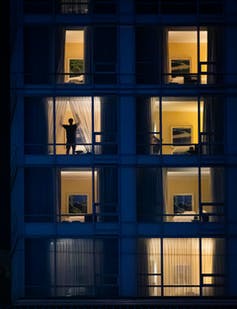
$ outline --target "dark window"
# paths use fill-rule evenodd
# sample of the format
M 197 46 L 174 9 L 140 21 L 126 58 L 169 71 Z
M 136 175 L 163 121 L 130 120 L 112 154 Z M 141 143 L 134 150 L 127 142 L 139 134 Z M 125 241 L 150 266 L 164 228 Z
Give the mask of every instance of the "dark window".
M 164 0 L 160 2 L 160 9 L 162 14 L 195 14 L 196 12 L 196 0 L 184 0 L 180 1 L 174 0 Z
M 139 0 L 135 1 L 135 9 L 137 14 L 157 14 L 158 12 L 158 1 L 156 0 Z
M 28 0 L 24 0 L 24 12 L 27 14 L 51 14 L 53 10 L 53 0 L 34 0 L 36 1 Z
M 94 0 L 93 2 L 92 0 L 93 12 L 95 14 L 115 14 L 116 12 L 116 5 L 115 0 Z
M 116 27 L 96 27 L 94 30 L 94 49 L 93 53 L 94 65 L 94 83 L 103 84 L 109 84 L 116 83 L 116 63 L 117 57 L 116 50 L 117 46 L 116 41 Z

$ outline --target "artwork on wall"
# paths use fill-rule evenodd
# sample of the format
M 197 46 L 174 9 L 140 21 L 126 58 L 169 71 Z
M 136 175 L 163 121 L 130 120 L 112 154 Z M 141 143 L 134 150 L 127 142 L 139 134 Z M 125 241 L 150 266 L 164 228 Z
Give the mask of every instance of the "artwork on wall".
M 189 74 L 191 70 L 191 63 L 190 59 L 171 59 L 171 71 L 172 77 L 181 76 L 185 74 Z
M 190 126 L 180 126 L 175 127 L 172 127 L 171 135 L 172 144 L 175 145 L 192 144 L 192 127 Z
M 84 214 L 88 212 L 88 195 L 84 194 L 72 194 L 68 195 L 68 213 L 73 214 L 77 214 L 84 213 Z
M 193 202 L 193 198 L 192 194 L 188 194 L 190 193 L 186 194 L 181 194 L 173 195 L 173 205 L 174 213 L 182 213 L 186 211 L 192 211 Z
M 83 73 L 84 71 L 84 60 L 80 59 L 69 59 L 69 73 L 70 73 L 69 77 L 75 77 L 75 76 Z

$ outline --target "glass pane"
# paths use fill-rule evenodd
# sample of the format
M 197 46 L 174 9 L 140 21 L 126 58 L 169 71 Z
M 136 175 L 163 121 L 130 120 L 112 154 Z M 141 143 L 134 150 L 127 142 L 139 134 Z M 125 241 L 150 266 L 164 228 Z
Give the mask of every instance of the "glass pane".
M 195 220 L 199 212 L 198 178 L 198 168 L 168 168 L 167 170 L 163 169 L 163 185 L 166 190 L 165 195 L 166 214 L 169 214 L 173 216 L 167 216 L 166 220 L 176 222 L 191 222 Z
M 172 154 L 176 155 L 183 154 L 189 155 L 198 153 L 198 102 L 196 98 L 187 98 L 185 97 L 175 98 L 164 97 L 162 100 L 162 154 Z
M 142 222 L 157 222 L 161 221 L 163 209 L 163 201 L 164 197 L 162 195 L 162 170 L 159 168 L 137 168 L 137 208 L 138 220 Z
M 202 273 L 205 274 L 224 274 L 224 241 L 223 239 L 219 239 L 203 238 L 202 241 Z M 216 280 L 219 280 L 214 276 L 213 275 L 211 284 L 216 284 Z
M 92 152 L 92 97 L 56 97 L 56 122 L 55 126 L 56 128 L 57 150 L 57 154 L 87 154 Z
M 61 221 L 72 222 L 76 221 L 79 222 L 92 222 L 92 215 L 93 211 L 92 206 L 93 201 L 92 190 L 92 171 L 88 169 L 75 169 L 73 170 L 65 170 L 61 171 L 61 200 L 60 215 Z
M 112 167 L 102 167 L 95 170 L 95 182 L 94 187 L 95 193 L 94 191 L 95 201 L 95 208 L 96 218 L 97 222 L 118 222 L 118 172 L 116 168 Z M 96 182 L 97 179 L 97 184 Z
M 163 269 L 164 273 L 163 282 L 164 280 L 164 285 L 173 285 L 174 287 L 165 288 L 165 296 L 199 296 L 199 289 L 194 287 L 188 287 L 191 285 L 195 285 L 199 286 L 200 282 L 199 255 L 199 242 L 197 238 L 189 239 L 186 238 L 182 239 L 176 239 L 164 239 L 163 246 L 164 258 L 163 256 L 164 265 Z M 175 286 L 183 285 L 185 287 L 176 287 Z
M 55 194 L 55 189 L 54 184 L 56 179 L 55 174 L 55 170 L 51 168 L 46 168 L 43 167 L 39 168 L 26 168 L 24 176 L 25 190 L 24 194 L 25 200 L 24 208 L 25 220 L 27 222 L 50 222 L 54 221 L 55 217 L 55 207 L 56 203 Z
M 65 82 L 67 83 L 71 83 L 80 84 L 84 83 L 85 77 L 85 66 L 84 43 L 84 30 L 66 30 L 65 45 L 64 66 L 65 78 Z
M 207 168 L 201 168 L 201 195 L 202 211 L 202 215 L 206 215 L 206 221 L 215 222 L 223 220 L 224 210 L 224 169 L 220 167 L 214 167 L 210 168 L 206 167 Z
M 52 110 L 53 106 L 52 99 L 48 99 L 40 97 L 29 97 L 25 98 L 24 107 L 24 113 L 25 117 L 24 126 L 24 136 L 25 150 L 25 154 L 36 154 L 47 155 L 49 151 L 49 146 L 47 145 L 53 143 L 52 134 L 49 138 L 48 133 L 48 125 L 53 123 L 53 113 L 49 113 L 48 110 Z
M 161 296 L 161 287 L 160 289 L 161 281 L 161 249 L 160 245 L 161 245 L 160 239 L 139 239 L 138 244 L 138 282 L 139 296 Z

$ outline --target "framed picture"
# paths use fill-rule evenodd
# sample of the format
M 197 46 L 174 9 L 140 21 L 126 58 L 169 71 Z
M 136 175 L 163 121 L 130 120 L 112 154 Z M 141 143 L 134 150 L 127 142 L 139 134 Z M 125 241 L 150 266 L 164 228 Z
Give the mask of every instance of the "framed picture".
M 179 145 L 188 144 L 188 145 L 192 143 L 192 127 L 190 126 L 178 126 L 176 127 L 172 127 L 171 130 L 171 140 L 173 145 Z
M 173 205 L 174 213 L 182 213 L 186 211 L 192 211 L 193 205 L 193 195 L 189 193 L 185 194 L 179 194 L 173 195 Z
M 68 195 L 68 213 L 71 214 L 86 214 L 88 211 L 88 195 L 84 194 L 72 194 Z
M 190 73 L 191 65 L 191 60 L 189 59 L 171 59 L 171 63 L 170 64 L 172 77 L 181 76 L 185 74 L 189 74 Z
M 74 76 L 79 75 L 84 72 L 84 60 L 82 59 L 69 59 L 69 77 L 76 77 Z

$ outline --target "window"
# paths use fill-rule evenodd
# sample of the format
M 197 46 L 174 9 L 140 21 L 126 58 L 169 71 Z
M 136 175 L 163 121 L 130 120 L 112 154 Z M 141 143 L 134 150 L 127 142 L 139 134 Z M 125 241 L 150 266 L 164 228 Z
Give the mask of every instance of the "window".
M 182 0 L 178 1 L 174 0 L 134 0 L 135 9 L 137 14 L 173 14 L 177 15 L 178 14 L 182 15 L 187 14 L 206 14 L 210 15 L 217 14 L 223 14 L 223 1 L 219 0 Z
M 57 25 L 57 27 L 53 27 L 45 25 L 24 26 L 24 78 L 26 84 L 62 84 L 66 87 L 74 88 L 80 85 L 89 83 L 104 84 L 112 84 L 117 83 L 117 31 L 116 27 L 110 25 L 106 26 L 86 27 Z
M 60 0 L 59 3 L 59 7 L 57 7 L 59 13 L 64 14 L 88 14 L 89 8 L 89 0 Z
M 118 243 L 117 239 L 111 238 L 103 239 L 73 238 L 60 238 L 58 239 L 27 239 L 25 242 L 26 255 L 25 256 L 25 293 L 24 297 L 37 298 L 47 298 L 64 297 L 69 298 L 82 297 L 116 297 L 118 293 Z
M 167 222 L 173 222 L 206 223 L 223 222 L 224 214 L 224 170 L 220 167 L 203 167 L 199 168 L 195 167 L 175 168 L 141 167 L 137 169 L 137 218 L 139 222 L 161 222 L 163 220 Z
M 166 238 L 162 239 L 156 238 L 145 239 L 138 239 L 138 296 L 208 296 L 223 295 L 224 291 L 224 240 L 220 238 Z
M 84 168 L 77 169 L 79 168 L 64 169 L 60 171 L 60 190 L 61 194 L 60 198 L 59 219 L 62 222 L 83 222 L 87 223 L 98 222 L 116 222 L 118 219 L 117 175 L 117 170 L 113 167 L 101 167 L 93 170 Z
M 28 154 L 60 155 L 67 154 L 81 155 L 88 154 L 115 154 L 117 151 L 117 105 L 115 96 L 101 97 L 87 97 L 60 97 L 52 98 L 30 97 L 25 99 L 25 153 Z M 73 119 L 71 128 L 69 121 L 71 117 Z M 73 129 L 75 124 L 75 130 L 69 134 L 68 131 Z M 68 138 L 67 134 L 71 135 Z
M 117 168 L 110 166 L 105 167 L 85 168 L 70 168 L 60 169 L 41 167 L 30 167 L 25 169 L 24 174 L 24 206 L 25 222 L 78 222 L 82 223 L 105 222 L 117 222 L 119 214 L 118 205 L 118 175 Z
M 56 61 L 57 81 L 58 83 L 81 84 L 85 83 L 87 77 L 86 73 L 85 46 L 85 29 L 58 29 L 56 37 L 57 50 L 56 51 Z
M 99 14 L 116 14 L 117 5 L 115 0 L 60 0 L 56 1 L 52 0 L 40 0 L 34 1 L 28 0 L 24 0 L 24 13 L 29 14 L 51 14 L 55 13 L 65 15 L 76 15 Z
M 220 80 L 221 60 L 221 49 L 219 46 L 219 41 L 222 33 L 218 27 L 203 27 L 198 28 L 194 26 L 187 27 L 170 27 L 164 28 L 157 26 L 144 25 L 136 27 L 136 82 L 139 84 L 159 84 L 163 83 L 173 85 L 199 85 L 212 84 L 216 83 Z
M 207 30 L 203 29 L 198 32 L 195 28 L 177 28 L 171 28 L 167 30 L 168 50 L 167 48 L 168 58 L 168 73 L 171 75 L 168 75 L 168 82 L 178 84 L 196 84 L 199 82 L 198 80 L 199 64 L 201 67 L 200 84 L 207 84 L 207 67 L 208 59 L 207 61 L 208 47 L 207 43 L 208 41 L 207 34 Z
M 223 121 L 224 118 L 223 101 L 221 97 L 203 97 L 199 98 L 193 97 L 145 97 L 139 96 L 137 99 L 136 109 L 137 133 L 137 154 L 166 155 L 201 155 L 218 154 L 223 153 L 223 138 L 224 134 Z

